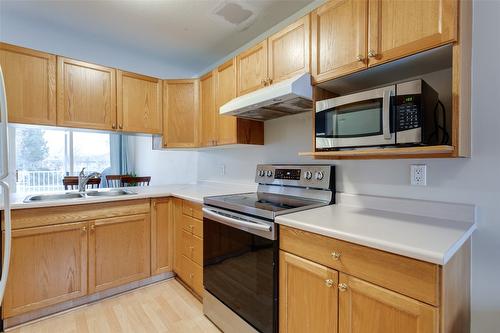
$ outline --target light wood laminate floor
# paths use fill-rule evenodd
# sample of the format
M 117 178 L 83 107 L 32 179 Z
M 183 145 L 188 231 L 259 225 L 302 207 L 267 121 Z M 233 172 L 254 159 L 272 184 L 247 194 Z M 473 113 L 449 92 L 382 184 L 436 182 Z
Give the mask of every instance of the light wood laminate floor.
M 131 292 L 77 308 L 36 322 L 7 330 L 8 333 L 110 333 L 130 332 L 137 333 L 145 332 L 149 333 L 160 332 L 204 332 L 221 332 L 202 314 L 202 304 L 174 279 L 170 279 Z

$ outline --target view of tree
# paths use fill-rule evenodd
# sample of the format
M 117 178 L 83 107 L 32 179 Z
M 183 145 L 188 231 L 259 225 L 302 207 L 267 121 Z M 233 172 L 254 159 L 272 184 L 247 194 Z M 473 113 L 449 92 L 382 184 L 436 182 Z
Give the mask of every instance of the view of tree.
M 18 156 L 18 165 L 22 167 L 22 169 L 27 170 L 41 170 L 41 164 L 48 156 L 49 149 L 47 145 L 47 142 L 44 137 L 44 132 L 40 129 L 31 129 L 27 130 L 22 130 L 20 134 L 21 139 L 19 143 L 20 145 L 19 150 L 20 154 Z

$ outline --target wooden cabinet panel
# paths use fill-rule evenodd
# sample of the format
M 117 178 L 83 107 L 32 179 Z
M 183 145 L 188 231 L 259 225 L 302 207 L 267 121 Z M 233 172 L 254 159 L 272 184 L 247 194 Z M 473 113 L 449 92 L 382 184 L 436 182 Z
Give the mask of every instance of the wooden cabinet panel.
M 345 274 L 340 273 L 339 286 L 339 333 L 360 333 L 364 332 L 383 333 L 427 333 L 438 332 L 438 309 L 431 306 L 393 292 Z
M 76 223 L 12 230 L 12 253 L 10 270 L 5 295 L 4 303 L 2 307 L 4 318 L 10 317 L 83 296 L 87 294 L 87 222 Z
M 238 97 L 263 87 L 267 78 L 267 40 L 265 40 L 260 43 L 241 53 L 236 57 L 237 71 L 237 89 Z
M 332 0 L 311 12 L 311 30 L 312 74 L 315 82 L 320 82 L 351 73 L 366 68 L 366 54 L 367 8 L 367 0 Z
M 150 214 L 140 214 L 136 215 L 97 220 L 90 225 L 89 248 L 89 292 L 93 293 L 150 276 Z
M 181 239 L 182 244 L 182 248 L 181 250 L 183 255 L 199 265 L 203 265 L 203 240 L 200 238 L 183 229 Z
M 440 283 L 440 269 L 438 265 L 433 264 L 359 245 L 288 227 L 280 226 L 280 249 L 292 253 L 346 273 L 351 274 L 376 284 L 433 305 L 439 305 L 439 292 L 438 287 Z
M 202 206 L 202 205 L 198 203 L 185 200 L 183 200 L 182 205 L 182 213 L 185 215 L 192 217 L 196 219 L 201 220 L 203 219 Z
M 171 198 L 160 198 L 158 199 L 152 199 L 151 220 L 151 270 L 152 274 L 158 274 L 172 271 L 173 267 L 173 221 L 171 213 Z
M 56 125 L 56 56 L 42 52 L 37 51 L 2 43 L 0 43 L 0 64 L 4 77 L 9 115 L 9 121 L 18 123 L 48 125 Z
M 203 271 L 202 266 L 195 263 L 186 257 L 181 255 L 181 274 L 179 274 L 181 278 L 197 295 L 201 297 L 203 293 Z
M 201 117 L 200 126 L 200 146 L 215 146 L 217 143 L 217 136 L 218 110 L 215 103 L 215 84 L 214 73 L 211 72 L 201 77 L 199 86 L 200 90 L 199 97 L 200 95 L 200 119 Z
M 183 221 L 182 223 L 183 217 L 182 208 L 183 200 L 176 198 L 172 198 L 172 211 L 174 227 L 174 239 L 173 268 L 174 272 L 178 275 L 180 275 L 182 271 L 181 259 L 182 257 L 182 249 L 183 243 L 182 243 Z
M 275 83 L 292 77 L 298 74 L 305 73 L 310 71 L 309 65 L 310 61 L 310 15 L 305 16 L 283 30 L 268 38 L 268 54 L 269 78 Z
M 337 332 L 338 274 L 336 271 L 307 260 L 282 251 L 280 251 L 280 271 L 279 286 L 280 290 L 279 303 L 280 332 L 285 333 L 298 332 L 333 333 Z
M 198 237 L 203 238 L 203 221 L 184 215 L 182 217 L 182 229 L 193 235 L 195 235 Z
M 178 147 L 182 148 L 189 147 L 196 147 L 198 144 L 198 108 L 199 80 L 164 80 L 163 85 L 163 143 L 165 147 Z
M 127 132 L 133 132 L 157 134 L 162 134 L 162 81 L 159 79 L 123 71 L 117 70 L 117 107 L 118 129 Z
M 457 39 L 458 0 L 416 1 L 384 0 L 369 0 L 369 36 L 368 40 L 369 60 L 369 65 L 373 65 L 399 58 L 441 45 Z
M 114 69 L 83 62 L 62 57 L 58 57 L 57 82 L 57 125 L 68 127 L 87 128 L 105 130 L 112 130 L 116 128 L 116 74 Z

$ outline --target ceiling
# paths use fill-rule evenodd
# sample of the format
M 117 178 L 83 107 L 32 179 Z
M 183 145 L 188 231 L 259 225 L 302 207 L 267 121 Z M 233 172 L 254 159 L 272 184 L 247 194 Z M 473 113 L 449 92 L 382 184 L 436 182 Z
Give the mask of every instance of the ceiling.
M 5 25 L 16 20 L 29 23 L 32 27 L 49 31 L 46 38 L 50 38 L 50 32 L 61 31 L 72 34 L 72 38 L 86 40 L 97 40 L 117 49 L 132 53 L 140 53 L 167 63 L 171 66 L 179 66 L 197 74 L 269 29 L 281 21 L 313 2 L 313 0 L 166 0 L 113 0 L 99 1 L 67 0 L 63 1 L 51 0 L 26 0 L 22 1 L 0 0 L 0 19 Z M 245 21 L 238 25 L 234 21 Z M 221 12 L 222 16 L 214 13 Z

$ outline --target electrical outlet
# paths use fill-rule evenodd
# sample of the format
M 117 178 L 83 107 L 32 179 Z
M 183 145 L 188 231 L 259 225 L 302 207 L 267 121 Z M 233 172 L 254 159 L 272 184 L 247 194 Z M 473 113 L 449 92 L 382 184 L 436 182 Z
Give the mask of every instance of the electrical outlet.
M 426 178 L 427 172 L 426 167 L 427 169 L 427 165 L 423 164 L 419 164 L 421 165 L 411 165 L 411 174 L 410 178 L 411 182 L 411 185 L 424 186 L 428 185 L 427 184 Z

